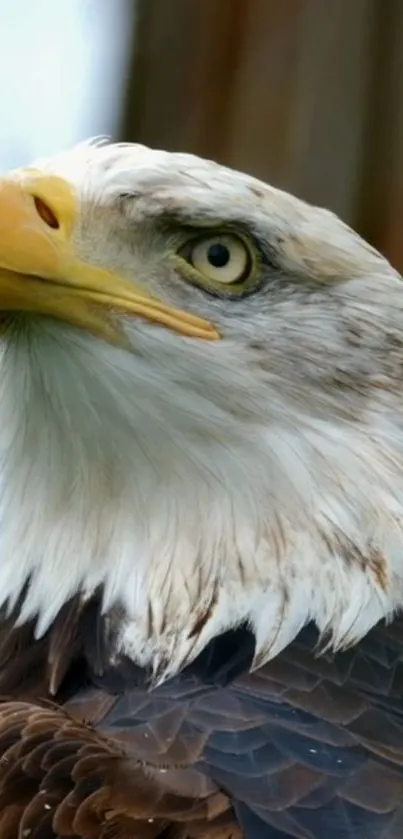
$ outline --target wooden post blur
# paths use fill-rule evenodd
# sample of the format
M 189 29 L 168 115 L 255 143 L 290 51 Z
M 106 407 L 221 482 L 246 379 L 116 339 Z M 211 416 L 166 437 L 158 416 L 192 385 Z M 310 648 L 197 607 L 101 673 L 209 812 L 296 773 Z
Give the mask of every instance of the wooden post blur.
M 403 0 L 194 0 L 139 0 L 134 51 L 122 137 L 173 150 L 187 150 L 245 170 L 316 203 L 328 206 L 363 233 L 403 271 L 403 240 L 400 231 L 403 224 Z

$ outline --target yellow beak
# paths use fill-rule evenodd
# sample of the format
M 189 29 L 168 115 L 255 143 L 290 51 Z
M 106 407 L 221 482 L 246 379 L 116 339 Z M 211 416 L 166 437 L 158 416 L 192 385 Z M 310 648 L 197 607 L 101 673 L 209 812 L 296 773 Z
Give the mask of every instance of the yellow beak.
M 153 298 L 145 288 L 108 270 L 84 262 L 75 254 L 71 238 L 78 212 L 76 195 L 67 181 L 54 176 L 46 176 L 28 168 L 0 181 L 0 311 L 32 312 L 50 316 L 83 328 L 114 343 L 122 342 L 122 333 L 113 317 L 113 312 L 133 315 L 164 326 L 182 335 L 201 339 L 214 340 L 220 336 L 208 321 L 171 307 Z

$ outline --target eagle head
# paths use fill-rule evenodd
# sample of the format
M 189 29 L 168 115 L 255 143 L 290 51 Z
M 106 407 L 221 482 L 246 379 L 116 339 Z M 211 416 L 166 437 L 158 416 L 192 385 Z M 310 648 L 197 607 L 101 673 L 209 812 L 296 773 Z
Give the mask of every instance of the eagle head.
M 276 655 L 311 619 L 334 649 L 359 640 L 373 624 L 397 610 L 403 602 L 403 284 L 395 269 L 335 216 L 245 175 L 191 155 L 152 150 L 139 145 L 86 144 L 2 178 L 0 195 L 0 601 L 9 610 L 23 595 L 19 622 L 34 618 L 38 636 L 47 630 L 65 602 L 77 594 L 84 600 L 102 587 L 104 612 L 119 609 L 118 650 L 165 678 L 191 662 L 213 637 L 246 622 L 256 637 L 255 667 Z

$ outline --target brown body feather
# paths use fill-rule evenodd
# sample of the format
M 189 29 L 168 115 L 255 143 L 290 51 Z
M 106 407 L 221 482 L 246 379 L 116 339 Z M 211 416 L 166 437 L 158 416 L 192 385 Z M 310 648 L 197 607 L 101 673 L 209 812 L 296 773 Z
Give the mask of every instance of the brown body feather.
M 81 607 L 77 601 L 68 604 L 44 639 L 34 640 L 32 626 L 9 630 L 15 616 L 3 621 L 0 642 L 0 691 L 16 698 L 0 705 L 0 839 L 72 839 L 131 839 L 138 837 L 251 837 L 314 839 L 346 837 L 400 839 L 403 828 L 403 716 L 401 706 L 403 687 L 403 621 L 376 628 L 356 649 L 335 656 L 315 654 L 315 636 L 308 630 L 278 658 L 254 674 L 243 674 L 226 685 L 209 684 L 195 669 L 152 691 L 144 683 L 144 674 L 125 661 L 113 661 L 104 622 L 96 603 Z

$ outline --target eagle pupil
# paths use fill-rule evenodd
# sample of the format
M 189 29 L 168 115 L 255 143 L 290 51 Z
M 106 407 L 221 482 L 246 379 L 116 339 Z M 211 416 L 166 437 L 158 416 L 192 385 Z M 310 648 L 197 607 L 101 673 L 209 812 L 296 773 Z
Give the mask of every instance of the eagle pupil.
M 228 263 L 230 259 L 230 253 L 228 247 L 220 243 L 215 243 L 208 248 L 207 258 L 209 262 L 213 267 L 217 268 L 221 268 L 225 267 Z

